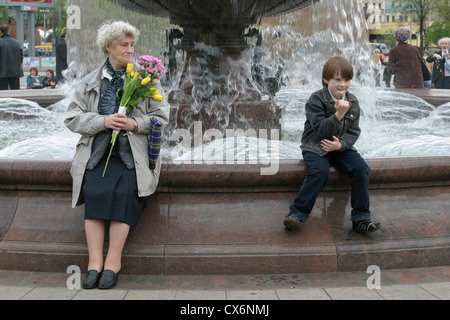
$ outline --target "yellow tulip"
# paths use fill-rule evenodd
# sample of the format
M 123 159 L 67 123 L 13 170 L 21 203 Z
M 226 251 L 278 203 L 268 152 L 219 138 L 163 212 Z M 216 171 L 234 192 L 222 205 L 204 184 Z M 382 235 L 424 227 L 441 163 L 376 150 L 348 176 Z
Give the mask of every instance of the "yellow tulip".
M 156 94 L 152 96 L 154 100 L 158 101 L 162 101 L 163 100 L 163 96 L 159 94 Z
M 133 80 L 137 78 L 139 76 L 139 72 L 135 71 L 137 72 L 134 73 Z
M 130 74 L 132 73 L 134 68 L 134 64 L 132 63 L 128 63 L 126 72 L 128 73 L 126 74 Z
M 147 77 L 141 81 L 141 85 L 145 85 L 150 82 L 151 78 L 150 80 L 150 77 Z
M 153 89 L 152 95 L 160 94 L 158 93 L 160 92 L 156 89 Z

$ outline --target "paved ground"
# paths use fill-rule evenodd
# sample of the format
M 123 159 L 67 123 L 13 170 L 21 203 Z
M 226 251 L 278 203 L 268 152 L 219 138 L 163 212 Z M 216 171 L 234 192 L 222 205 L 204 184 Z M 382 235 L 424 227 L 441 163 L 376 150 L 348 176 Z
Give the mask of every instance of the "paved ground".
M 0 270 L 0 300 L 190 300 L 259 300 L 259 304 L 264 300 L 421 300 L 450 300 L 450 266 L 393 270 L 383 270 L 371 273 L 363 272 L 286 274 L 251 275 L 137 275 L 121 274 L 115 288 L 108 290 L 93 289 L 89 290 L 75 288 L 70 290 L 67 285 L 77 287 L 77 277 L 71 273 L 28 272 Z M 367 285 L 374 287 L 379 286 L 379 288 L 368 289 Z M 80 283 L 85 275 L 80 274 Z

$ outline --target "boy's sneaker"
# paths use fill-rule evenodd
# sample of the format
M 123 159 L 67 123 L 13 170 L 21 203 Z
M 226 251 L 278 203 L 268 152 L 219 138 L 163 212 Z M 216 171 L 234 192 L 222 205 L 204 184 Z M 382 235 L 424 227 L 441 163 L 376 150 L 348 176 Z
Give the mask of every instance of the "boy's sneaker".
M 353 222 L 352 224 L 352 228 L 355 232 L 362 233 L 371 233 L 381 229 L 382 226 L 381 223 L 376 222 L 368 220 L 361 220 L 363 221 Z
M 296 217 L 292 216 L 286 216 L 284 221 L 284 225 L 286 229 L 291 230 L 296 230 L 298 229 L 300 224 L 300 220 Z

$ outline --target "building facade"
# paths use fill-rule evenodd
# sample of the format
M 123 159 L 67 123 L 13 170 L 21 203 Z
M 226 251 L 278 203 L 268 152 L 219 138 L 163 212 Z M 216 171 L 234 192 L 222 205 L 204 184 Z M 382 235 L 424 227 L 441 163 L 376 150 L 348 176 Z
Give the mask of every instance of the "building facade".
M 383 42 L 391 46 L 395 44 L 395 40 L 393 34 L 396 29 L 400 27 L 408 27 L 412 33 L 409 43 L 416 46 L 420 46 L 419 22 L 416 13 L 407 12 L 406 6 L 408 2 L 404 1 L 395 1 L 373 0 L 363 0 L 363 3 L 370 34 L 370 42 Z M 425 30 L 434 22 L 436 17 L 434 13 L 429 13 L 424 25 Z

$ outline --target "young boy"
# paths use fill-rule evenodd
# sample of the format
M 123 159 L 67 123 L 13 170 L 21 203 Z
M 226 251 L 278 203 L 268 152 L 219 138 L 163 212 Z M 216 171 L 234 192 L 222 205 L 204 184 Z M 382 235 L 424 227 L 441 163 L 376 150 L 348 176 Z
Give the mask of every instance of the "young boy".
M 325 186 L 328 180 L 331 162 L 349 175 L 351 179 L 351 204 L 352 208 L 351 217 L 353 230 L 362 233 L 369 233 L 381 229 L 381 224 L 370 220 L 368 184 L 369 186 L 369 167 L 353 146 L 359 136 L 361 131 L 359 127 L 360 109 L 357 98 L 348 92 L 353 73 L 353 68 L 350 62 L 342 57 L 333 57 L 326 62 L 323 69 L 322 78 L 323 88 L 313 93 L 306 104 L 306 119 L 301 146 L 303 157 L 309 167 L 309 171 L 292 206 L 290 206 L 290 212 L 284 221 L 284 226 L 289 230 L 297 230 L 300 224 L 306 221 L 315 203 L 317 196 Z

